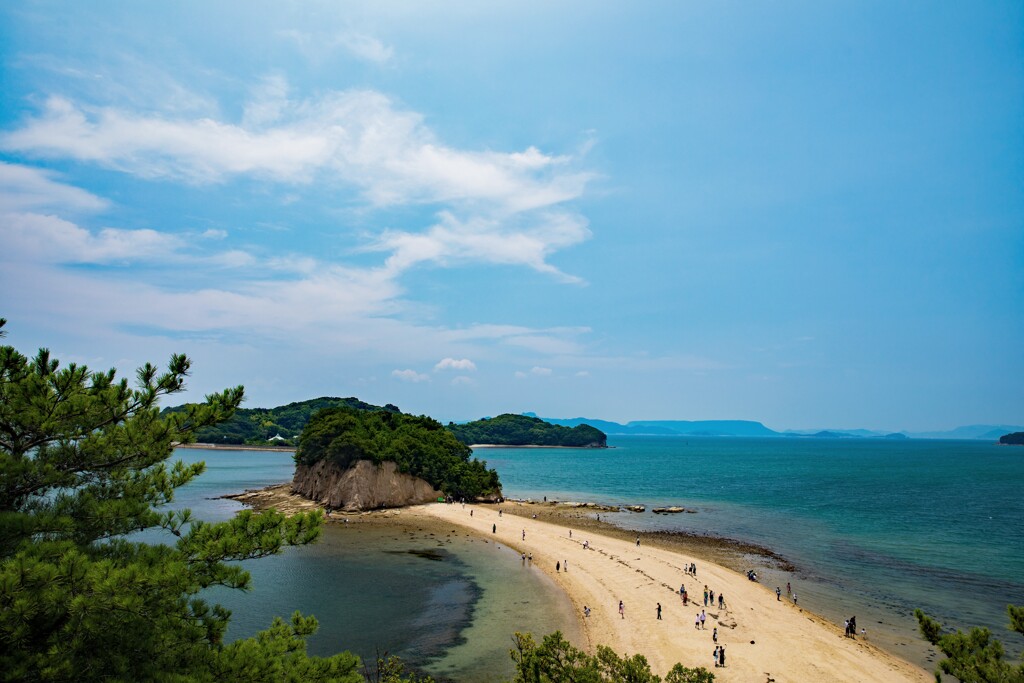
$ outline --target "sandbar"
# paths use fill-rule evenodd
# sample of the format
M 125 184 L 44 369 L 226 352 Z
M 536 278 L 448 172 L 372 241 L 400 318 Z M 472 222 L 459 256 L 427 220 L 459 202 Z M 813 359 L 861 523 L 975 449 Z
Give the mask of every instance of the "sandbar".
M 567 594 L 577 610 L 589 648 L 603 643 L 622 655 L 643 654 L 656 674 L 663 676 L 677 662 L 689 667 L 704 666 L 715 673 L 717 682 L 796 682 L 935 681 L 927 671 L 875 646 L 867 639 L 846 637 L 841 628 L 798 606 L 783 593 L 779 601 L 773 589 L 748 580 L 744 574 L 698 556 L 691 556 L 651 544 L 605 534 L 591 528 L 576 529 L 533 517 L 531 508 L 523 504 L 507 503 L 500 505 L 431 504 L 404 509 L 403 515 L 439 519 L 533 556 L 533 565 L 549 574 Z M 714 668 L 712 629 L 718 628 L 718 643 L 726 648 L 726 667 Z M 704 585 L 716 593 L 715 606 L 703 607 Z M 681 583 L 696 601 L 683 606 L 679 591 Z M 695 619 L 703 609 L 707 618 L 703 629 L 695 628 Z M 691 562 L 697 565 L 696 577 L 684 572 Z M 717 595 L 724 595 L 725 609 L 717 608 Z M 662 604 L 662 618 L 658 620 L 656 606 Z M 584 605 L 591 608 L 590 617 L 583 616 Z M 624 615 L 619 615 L 619 600 L 624 603 Z
M 532 557 L 532 566 L 548 574 L 572 601 L 586 642 L 578 644 L 590 650 L 602 643 L 622 655 L 643 654 L 655 673 L 663 677 L 675 663 L 712 670 L 718 682 L 817 683 L 907 682 L 926 683 L 935 680 L 927 671 L 872 644 L 869 638 L 847 638 L 840 627 L 797 605 L 784 592 L 778 600 L 773 588 L 748 580 L 746 575 L 722 564 L 728 556 L 760 550 L 772 555 L 765 549 L 733 547 L 723 539 L 693 539 L 660 544 L 658 534 L 637 534 L 593 523 L 588 516 L 575 519 L 550 512 L 550 507 L 509 501 L 499 505 L 433 503 L 394 510 L 352 515 L 333 514 L 329 522 L 411 523 L 422 522 L 434 528 L 458 528 Z M 319 508 L 319 504 L 291 493 L 289 483 L 229 497 L 259 509 L 271 507 L 287 513 Z M 717 627 L 718 643 L 726 648 L 726 667 L 713 667 L 714 631 Z M 705 607 L 702 599 L 705 585 L 716 594 L 715 603 Z M 684 606 L 678 589 L 685 584 L 691 602 Z M 695 620 L 703 609 L 706 618 L 703 629 L 695 627 Z M 692 562 L 698 568 L 695 576 L 685 572 Z M 717 608 L 717 595 L 724 596 L 724 609 Z M 657 618 L 657 603 L 662 603 L 662 619 Z M 618 608 L 620 599 L 625 604 L 622 616 Z M 590 617 L 584 616 L 584 607 L 590 607 Z

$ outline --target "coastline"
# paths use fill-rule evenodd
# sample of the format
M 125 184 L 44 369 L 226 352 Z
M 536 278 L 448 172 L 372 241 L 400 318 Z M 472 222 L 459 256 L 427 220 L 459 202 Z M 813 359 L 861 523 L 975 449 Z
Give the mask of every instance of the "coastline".
M 469 448 L 474 450 L 479 449 L 555 449 L 582 450 L 602 450 L 615 447 L 605 446 L 572 446 L 550 445 L 526 444 L 518 445 L 496 444 L 470 444 Z
M 590 650 L 602 643 L 623 654 L 643 654 L 661 676 L 675 663 L 710 668 L 721 682 L 773 679 L 780 681 L 934 681 L 930 673 L 872 644 L 869 639 L 845 639 L 841 628 L 785 599 L 779 601 L 767 586 L 749 581 L 739 568 L 752 555 L 782 565 L 786 561 L 765 548 L 709 536 L 658 532 L 634 533 L 591 518 L 585 510 L 523 501 L 500 504 L 449 505 L 433 504 L 349 515 L 333 514 L 328 523 L 413 524 L 449 529 L 454 525 L 484 541 L 492 541 L 533 556 L 533 565 L 542 570 L 566 593 L 576 609 L 576 618 Z M 260 509 L 271 507 L 287 512 L 321 508 L 318 504 L 291 493 L 289 484 L 282 484 L 226 497 Z M 708 623 L 703 631 L 694 628 L 694 617 L 704 604 L 683 607 L 677 590 L 681 581 L 698 601 L 704 584 L 727 597 L 725 609 L 707 608 Z M 716 627 L 728 653 L 727 668 L 711 668 L 712 628 Z M 687 576 L 681 567 L 695 561 L 698 577 Z M 626 603 L 625 620 L 617 617 L 617 600 Z M 569 571 L 555 571 L 555 563 L 572 562 Z M 655 619 L 655 603 L 663 604 L 663 620 Z M 593 609 L 590 618 L 581 616 L 584 604 Z
M 297 449 L 293 446 L 272 446 L 236 444 L 189 443 L 191 444 L 175 443 L 174 448 L 220 451 L 256 451 L 279 452 L 293 452 Z

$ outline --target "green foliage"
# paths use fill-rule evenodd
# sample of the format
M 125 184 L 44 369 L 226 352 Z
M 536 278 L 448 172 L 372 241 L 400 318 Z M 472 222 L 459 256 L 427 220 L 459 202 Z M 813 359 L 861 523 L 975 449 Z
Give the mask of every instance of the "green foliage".
M 1001 642 L 992 638 L 988 628 L 973 628 L 966 634 L 958 630 L 954 633 L 943 633 L 941 625 L 918 608 L 915 613 L 923 637 L 938 648 L 947 658 L 938 662 L 939 670 L 936 674 L 936 681 L 942 682 L 940 672 L 965 683 L 1024 683 L 1024 664 L 1013 664 L 1005 660 L 1005 652 Z M 1024 607 L 1009 605 L 1008 610 L 1010 618 L 1010 628 L 1018 633 L 1024 634 Z
M 305 638 L 316 629 L 316 620 L 295 615 L 289 625 L 280 620 L 252 639 L 222 643 L 230 613 L 197 597 L 211 585 L 246 589 L 250 576 L 232 561 L 267 556 L 288 545 L 309 543 L 319 536 L 320 514 L 293 515 L 245 512 L 228 522 L 213 524 L 192 520 L 188 511 L 161 511 L 158 507 L 172 502 L 174 490 L 202 472 L 203 464 L 167 466 L 175 442 L 190 442 L 197 431 L 228 418 L 244 397 L 241 386 L 208 396 L 205 402 L 160 416 L 158 399 L 182 390 L 191 364 L 185 356 L 173 355 L 165 372 L 147 364 L 138 370 L 134 388 L 112 371 L 94 372 L 73 363 L 62 369 L 44 348 L 31 360 L 8 345 L 0 347 L 0 670 L 5 680 L 66 681 L 359 681 L 357 658 L 347 653 L 320 660 L 305 655 Z M 135 542 L 127 534 L 149 529 L 154 536 L 163 532 L 170 545 Z
M 525 445 L 591 447 L 606 447 L 607 436 L 599 430 L 584 423 L 572 428 L 552 424 L 535 417 L 511 414 L 503 414 L 493 418 L 486 418 L 461 425 L 450 423 L 447 428 L 464 444 L 483 444 L 516 446 Z
M 204 427 L 196 431 L 194 441 L 200 443 L 237 445 L 241 444 L 260 445 L 296 445 L 299 436 L 312 415 L 324 408 L 346 406 L 356 410 L 400 412 L 398 408 L 390 404 L 381 408 L 352 397 L 347 398 L 321 397 L 271 408 L 237 409 L 232 417 L 221 423 Z M 165 409 L 165 414 L 187 410 L 188 405 Z
M 438 422 L 425 416 L 413 416 L 387 410 L 368 412 L 342 407 L 324 409 L 311 418 L 301 436 L 295 458 L 297 464 L 310 465 L 328 458 L 343 470 L 358 460 L 368 460 L 379 464 L 386 461 L 396 462 L 400 471 L 422 478 L 448 495 L 470 499 L 499 492 L 500 486 L 496 471 L 487 469 L 485 461 L 471 460 L 471 450 L 459 441 Z
M 662 679 L 651 672 L 649 664 L 643 656 L 638 654 L 631 657 L 622 657 L 606 646 L 598 645 L 595 655 L 590 655 L 572 645 L 557 631 L 544 637 L 538 646 L 530 634 L 515 633 L 514 638 L 515 647 L 510 651 L 515 667 L 514 683 L 659 683 Z M 677 663 L 666 676 L 665 683 L 713 683 L 715 675 L 703 668 L 688 669 Z

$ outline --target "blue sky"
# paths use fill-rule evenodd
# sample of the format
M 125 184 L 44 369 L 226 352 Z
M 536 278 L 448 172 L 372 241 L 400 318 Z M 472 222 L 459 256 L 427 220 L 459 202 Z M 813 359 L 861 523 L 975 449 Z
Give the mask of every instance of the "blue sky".
M 252 406 L 270 406 L 323 395 L 352 396 L 449 421 L 510 412 L 610 419 L 755 419 L 777 429 L 827 427 L 926 430 L 975 423 L 1022 423 L 1024 407 L 1024 7 L 1020 3 L 872 2 L 539 2 L 277 2 L 8 2 L 0 9 L 0 315 L 8 319 L 9 342 L 26 352 L 45 345 L 60 359 L 124 371 L 185 351 L 195 362 L 187 398 L 244 383 Z

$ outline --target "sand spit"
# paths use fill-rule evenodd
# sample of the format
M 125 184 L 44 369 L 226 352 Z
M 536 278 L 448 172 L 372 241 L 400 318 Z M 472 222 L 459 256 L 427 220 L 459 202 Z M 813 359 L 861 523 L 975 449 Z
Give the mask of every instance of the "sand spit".
M 663 676 L 674 663 L 713 669 L 717 681 L 794 683 L 934 681 L 930 673 L 873 645 L 869 639 L 844 637 L 841 628 L 801 608 L 783 593 L 780 601 L 769 587 L 748 580 L 741 568 L 752 554 L 785 568 L 785 560 L 765 548 L 701 535 L 654 532 L 636 534 L 596 520 L 594 509 L 510 501 L 500 505 L 433 504 L 351 515 L 333 514 L 328 522 L 414 525 L 452 530 L 453 526 L 532 556 L 533 565 L 550 575 L 566 593 L 576 608 L 588 645 L 606 644 L 621 654 L 644 654 L 655 672 Z M 283 484 L 228 497 L 260 509 L 272 507 L 287 513 L 321 507 L 292 493 L 290 484 Z M 726 668 L 713 668 L 713 632 L 717 627 L 719 644 L 726 646 Z M 704 586 L 715 592 L 715 604 L 703 605 Z M 685 607 L 678 591 L 684 584 L 691 600 Z M 695 628 L 695 621 L 703 609 L 705 616 L 704 628 Z M 691 563 L 697 564 L 696 577 L 685 572 Z M 717 595 L 724 596 L 724 608 L 717 606 Z M 662 619 L 657 618 L 657 603 L 662 605 Z M 583 617 L 584 606 L 590 607 L 590 617 Z M 620 599 L 624 605 L 623 616 L 617 610 Z

